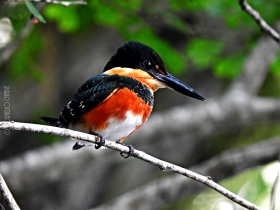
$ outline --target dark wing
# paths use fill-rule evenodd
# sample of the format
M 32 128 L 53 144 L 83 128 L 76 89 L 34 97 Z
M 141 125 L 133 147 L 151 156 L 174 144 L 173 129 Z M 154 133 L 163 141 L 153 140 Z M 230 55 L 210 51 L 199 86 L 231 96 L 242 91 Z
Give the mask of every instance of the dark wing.
M 61 124 L 63 124 L 63 127 L 67 127 L 67 125 L 78 117 L 82 114 L 92 109 L 101 103 L 106 99 L 119 88 L 119 83 L 118 76 L 98 75 L 93 77 L 88 80 L 79 88 L 77 92 L 73 98 L 66 106 L 62 111 L 59 118 Z

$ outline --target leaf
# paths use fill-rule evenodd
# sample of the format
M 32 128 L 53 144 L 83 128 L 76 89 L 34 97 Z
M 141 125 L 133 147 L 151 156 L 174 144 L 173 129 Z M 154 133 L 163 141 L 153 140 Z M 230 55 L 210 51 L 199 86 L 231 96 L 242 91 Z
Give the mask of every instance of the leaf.
M 80 15 L 79 17 L 79 11 L 78 13 L 77 7 L 63 7 L 60 5 L 49 5 L 44 9 L 44 13 L 45 17 L 49 19 L 49 20 L 56 21 L 58 26 L 59 30 L 64 33 L 76 33 L 78 32 L 80 28 L 82 23 L 86 21 L 82 19 Z M 88 18 L 90 14 L 87 14 L 87 18 Z
M 45 23 L 46 23 L 46 22 L 42 16 L 39 12 L 34 6 L 32 3 L 27 0 L 25 0 L 26 5 L 29 10 L 40 22 Z

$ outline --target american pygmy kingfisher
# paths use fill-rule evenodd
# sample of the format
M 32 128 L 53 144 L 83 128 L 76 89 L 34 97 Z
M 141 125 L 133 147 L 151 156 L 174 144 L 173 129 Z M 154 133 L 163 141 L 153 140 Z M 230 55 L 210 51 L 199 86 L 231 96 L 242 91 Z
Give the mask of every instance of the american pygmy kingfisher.
M 95 147 L 98 148 L 104 145 L 104 138 L 113 141 L 122 142 L 131 134 L 143 125 L 148 118 L 152 110 L 154 102 L 154 92 L 161 88 L 167 87 L 185 95 L 200 100 L 206 100 L 188 86 L 168 73 L 164 63 L 160 56 L 150 47 L 135 41 L 130 41 L 119 47 L 104 68 L 103 73 L 92 77 L 85 82 L 78 90 L 72 99 L 60 113 L 59 118 L 45 117 L 40 117 L 47 123 L 56 126 L 70 128 L 99 136 L 101 140 Z M 84 147 L 85 143 L 78 141 L 73 147 L 74 150 Z M 134 147 L 130 146 L 130 152 Z

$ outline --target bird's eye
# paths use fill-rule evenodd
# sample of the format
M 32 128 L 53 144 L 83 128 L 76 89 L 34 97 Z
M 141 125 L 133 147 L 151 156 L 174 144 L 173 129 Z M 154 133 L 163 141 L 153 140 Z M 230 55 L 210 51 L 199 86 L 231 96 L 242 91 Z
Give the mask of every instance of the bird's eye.
M 154 63 L 148 60 L 146 60 L 146 62 L 145 60 L 143 64 L 145 68 L 146 69 L 148 70 L 154 68 Z

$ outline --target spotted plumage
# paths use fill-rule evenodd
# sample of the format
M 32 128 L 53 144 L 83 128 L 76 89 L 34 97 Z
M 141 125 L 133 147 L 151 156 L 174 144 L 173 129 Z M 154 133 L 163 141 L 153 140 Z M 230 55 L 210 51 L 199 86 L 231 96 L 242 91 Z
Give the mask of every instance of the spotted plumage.
M 168 87 L 177 91 L 183 94 L 201 100 L 205 100 L 192 89 L 168 73 L 163 61 L 157 53 L 151 48 L 138 42 L 131 41 L 126 43 L 117 49 L 116 53 L 105 66 L 102 74 L 92 77 L 82 85 L 72 99 L 61 112 L 58 119 L 50 117 L 40 117 L 46 122 L 55 126 L 71 128 L 88 133 L 97 133 L 109 140 L 118 141 L 122 142 L 132 133 L 140 127 L 149 118 L 154 102 L 154 92 L 160 88 Z M 79 143 L 72 148 L 77 149 L 83 146 Z

